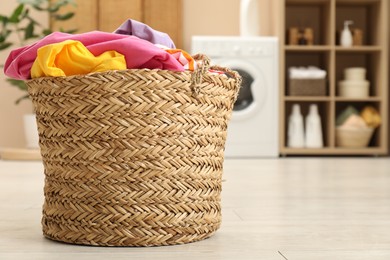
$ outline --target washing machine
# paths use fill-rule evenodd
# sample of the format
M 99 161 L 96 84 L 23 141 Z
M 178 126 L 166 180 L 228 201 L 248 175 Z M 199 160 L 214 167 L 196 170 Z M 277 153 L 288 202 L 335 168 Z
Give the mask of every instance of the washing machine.
M 210 57 L 212 64 L 228 67 L 238 72 L 243 78 L 242 85 L 236 102 L 234 105 L 233 114 L 229 124 L 225 150 L 225 157 L 275 157 L 279 156 L 278 145 L 278 91 L 279 87 L 278 80 L 278 39 L 275 37 L 246 37 L 212 36 L 194 36 L 192 39 L 192 54 L 203 53 Z

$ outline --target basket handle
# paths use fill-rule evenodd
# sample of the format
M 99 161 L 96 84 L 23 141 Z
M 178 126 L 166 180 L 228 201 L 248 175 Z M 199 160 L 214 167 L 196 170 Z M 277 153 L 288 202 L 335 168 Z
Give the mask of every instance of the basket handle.
M 200 86 L 202 82 L 203 76 L 210 69 L 221 71 L 225 73 L 229 77 L 235 79 L 237 89 L 239 89 L 240 88 L 242 79 L 238 72 L 237 72 L 225 67 L 215 65 L 210 67 L 210 61 L 209 57 L 203 54 L 195 54 L 193 57 L 195 61 L 201 61 L 201 66 L 200 66 L 196 69 L 192 75 L 192 79 L 191 79 L 193 90 L 195 95 L 198 95 L 200 92 Z
M 199 64 L 198 60 L 199 62 L 200 60 L 200 66 L 198 66 L 195 70 L 192 75 L 191 82 L 192 89 L 194 93 L 195 97 L 196 96 L 200 93 L 200 86 L 202 82 L 203 78 L 203 75 L 209 70 L 210 66 L 210 60 L 206 55 L 202 54 L 197 54 L 193 56 L 193 59 Z
M 233 78 L 241 85 L 242 78 L 239 74 L 239 73 L 229 68 L 216 65 L 214 65 L 209 68 L 217 71 L 221 71 L 228 75 L 228 77 Z

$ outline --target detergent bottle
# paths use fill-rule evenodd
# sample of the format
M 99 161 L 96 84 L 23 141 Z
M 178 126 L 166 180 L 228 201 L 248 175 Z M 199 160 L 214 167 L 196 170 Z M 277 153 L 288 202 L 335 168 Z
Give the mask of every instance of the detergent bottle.
M 340 40 L 341 46 L 348 47 L 352 46 L 353 40 L 352 34 L 350 28 L 349 30 L 349 25 L 354 23 L 352 22 L 354 21 L 344 21 L 344 29 L 342 31 Z
M 306 117 L 305 122 L 305 147 L 310 148 L 322 148 L 323 146 L 323 138 L 322 133 L 321 120 L 318 111 L 318 107 L 315 103 L 310 105 L 309 113 Z
M 290 116 L 289 115 L 288 132 L 288 147 L 297 148 L 303 148 L 304 146 L 304 130 L 303 117 L 300 110 L 300 105 L 298 104 L 294 104 L 292 108 L 292 112 Z

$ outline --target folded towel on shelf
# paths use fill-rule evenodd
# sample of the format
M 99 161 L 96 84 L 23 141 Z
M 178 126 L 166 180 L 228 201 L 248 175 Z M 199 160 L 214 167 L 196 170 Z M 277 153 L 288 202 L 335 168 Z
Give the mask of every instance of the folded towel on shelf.
M 310 67 L 290 67 L 289 70 L 289 78 L 292 79 L 322 79 L 326 78 L 327 72 L 324 70 L 322 70 L 317 67 L 313 66 L 308 66 Z

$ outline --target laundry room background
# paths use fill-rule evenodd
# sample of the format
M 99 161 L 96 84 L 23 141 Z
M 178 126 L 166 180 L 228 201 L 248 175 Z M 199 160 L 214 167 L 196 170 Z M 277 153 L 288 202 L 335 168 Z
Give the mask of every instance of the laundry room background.
M 177 47 L 187 50 L 191 50 L 191 39 L 193 35 L 216 35 L 239 36 L 239 0 L 167 0 L 162 1 L 156 0 L 75 0 L 77 7 L 73 7 L 76 14 L 72 19 L 61 24 L 62 27 L 79 28 L 79 33 L 98 29 L 97 23 L 103 25 L 102 30 L 111 31 L 128 18 L 139 19 L 149 18 L 156 22 L 152 24 L 156 29 L 168 32 L 178 42 Z M 0 147 L 24 147 L 25 143 L 23 136 L 23 124 L 22 120 L 23 114 L 32 112 L 32 105 L 28 102 L 15 106 L 14 102 L 20 95 L 19 90 L 9 87 L 3 87 L 8 84 L 3 73 L 0 73 L 0 84 L 2 91 L 0 98 L 0 119 L 8 124 L 1 124 L 0 131 Z M 269 0 L 258 0 L 258 6 L 261 35 L 268 36 L 277 35 L 278 21 L 278 12 L 279 1 Z M 174 8 L 164 9 L 164 12 L 145 13 L 141 11 L 143 5 L 150 3 L 157 4 L 161 2 Z M 17 1 L 2 1 L 1 12 L 8 13 L 17 6 Z M 104 21 L 97 21 L 97 6 L 100 6 L 100 11 L 108 12 L 115 15 L 104 18 Z M 49 18 L 34 16 L 41 23 L 46 23 Z M 4 52 L 0 53 L 0 60 L 5 60 L 9 53 Z M 96 5 L 97 1 L 104 6 Z M 183 22 L 175 22 L 175 18 Z

